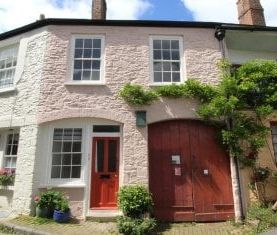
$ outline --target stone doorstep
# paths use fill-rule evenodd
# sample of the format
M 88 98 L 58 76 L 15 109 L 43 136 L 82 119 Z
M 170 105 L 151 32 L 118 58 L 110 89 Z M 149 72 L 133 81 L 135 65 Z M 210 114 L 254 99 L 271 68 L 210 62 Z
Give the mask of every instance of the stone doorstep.
M 117 220 L 115 219 L 119 216 L 123 215 L 121 211 L 117 210 L 89 210 L 87 214 L 85 219 L 89 221 L 102 222 L 113 222 Z
M 43 232 L 32 228 L 21 226 L 8 222 L 4 221 L 0 221 L 2 222 L 0 224 L 10 229 L 12 229 L 12 230 L 21 234 L 32 235 L 51 235 L 51 234 L 47 232 Z

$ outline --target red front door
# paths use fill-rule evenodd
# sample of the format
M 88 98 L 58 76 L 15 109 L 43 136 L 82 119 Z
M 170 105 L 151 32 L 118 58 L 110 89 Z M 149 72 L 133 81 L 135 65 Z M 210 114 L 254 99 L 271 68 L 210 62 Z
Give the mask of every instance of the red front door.
M 94 137 L 93 140 L 93 149 L 92 174 L 91 187 L 90 208 L 97 208 L 102 209 L 117 208 L 116 196 L 118 189 L 119 155 L 119 137 Z
M 149 159 L 150 189 L 153 195 L 154 203 L 154 214 L 158 219 L 168 221 L 220 221 L 230 219 L 234 217 L 234 210 L 231 181 L 229 158 L 228 154 L 219 146 L 217 139 L 217 132 L 215 128 L 199 121 L 177 120 L 172 121 L 162 122 L 149 125 Z

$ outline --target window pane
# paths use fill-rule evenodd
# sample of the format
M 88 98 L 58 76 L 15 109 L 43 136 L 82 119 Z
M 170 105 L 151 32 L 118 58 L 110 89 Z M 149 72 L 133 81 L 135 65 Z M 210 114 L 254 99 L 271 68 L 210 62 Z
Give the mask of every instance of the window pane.
M 53 145 L 52 152 L 54 152 L 58 153 L 62 151 L 62 142 L 58 141 L 54 141 L 56 142 L 53 142 Z
M 172 71 L 180 71 L 180 63 L 178 62 L 173 62 L 172 65 Z
M 96 146 L 97 150 L 96 153 L 97 151 L 96 164 L 96 172 L 103 172 L 104 170 L 104 140 L 98 140 Z
M 101 48 L 101 39 L 94 39 L 93 42 L 93 48 Z
M 13 145 L 12 150 L 12 155 L 17 155 L 18 146 L 17 145 Z
M 85 40 L 81 39 L 76 39 L 75 42 L 75 48 L 83 48 L 83 41 Z
M 154 50 L 153 55 L 154 59 L 160 60 L 161 58 L 161 52 L 163 51 L 159 50 Z
M 82 61 L 80 60 L 75 60 L 74 63 L 74 69 L 82 69 Z
M 17 159 L 18 158 L 14 157 L 10 160 L 12 160 L 11 164 L 11 168 L 15 169 L 16 167 L 16 163 Z
M 277 134 L 277 126 L 273 126 L 271 127 L 272 129 L 272 134 Z
M 81 167 L 79 166 L 73 166 L 72 169 L 72 173 L 71 178 L 80 178 L 81 171 Z
M 177 40 L 171 40 L 171 49 L 179 49 L 179 41 Z
M 154 72 L 154 82 L 162 82 L 162 72 Z
M 63 166 L 61 170 L 62 170 L 61 174 L 61 178 L 70 178 L 70 176 L 71 166 Z
M 13 144 L 13 134 L 9 134 L 8 137 L 8 144 Z
M 53 154 L 52 163 L 52 165 L 61 165 L 61 161 L 62 157 L 61 159 L 61 154 Z
M 12 145 L 7 145 L 6 148 L 6 155 L 11 155 Z
M 82 129 L 74 129 L 74 134 L 73 139 L 76 140 L 81 140 L 82 138 Z
M 109 140 L 109 141 L 108 145 L 109 144 L 108 161 L 108 171 L 111 172 L 115 172 L 117 171 L 116 167 L 117 169 L 117 140 Z
M 169 50 L 164 50 L 162 53 L 164 61 L 165 60 L 170 60 L 170 51 Z
M 92 69 L 97 70 L 101 69 L 100 68 L 100 61 L 99 60 L 96 60 L 92 61 Z
M 59 166 L 52 166 L 51 174 L 51 178 L 60 178 L 61 167 Z
M 173 51 L 171 52 L 172 60 L 180 60 L 180 55 L 179 51 Z
M 64 142 L 63 145 L 63 152 L 71 152 L 72 142 Z
M 171 63 L 169 62 L 163 62 L 163 71 L 171 71 Z
M 91 80 L 91 71 L 83 71 L 83 75 L 82 80 Z
M 180 77 L 180 73 L 172 73 L 172 81 L 175 82 L 180 82 L 181 81 Z
M 81 165 L 81 154 L 73 154 L 72 157 L 72 165 Z
M 166 82 L 171 82 L 171 73 L 169 72 L 164 72 L 163 75 L 163 81 Z
M 81 49 L 75 49 L 74 59 L 75 58 L 82 58 L 83 56 L 83 50 Z
M 87 58 L 91 58 L 92 56 L 92 50 L 90 49 L 85 49 L 84 52 L 84 56 L 82 57 Z
M 62 165 L 71 165 L 71 154 L 63 154 L 62 159 Z
M 101 50 L 99 49 L 93 49 L 93 58 L 100 58 L 101 56 Z
M 160 62 L 154 62 L 154 71 L 162 71 L 162 63 Z
M 81 142 L 73 142 L 73 148 L 72 152 L 81 152 Z
M 91 68 L 91 60 L 84 60 L 83 63 L 83 69 L 88 70 L 92 69 Z
M 81 70 L 75 70 L 73 76 L 73 80 L 81 80 L 81 73 L 82 75 Z
M 5 60 L 0 60 L 0 69 L 4 69 L 5 67 Z
M 14 134 L 13 143 L 14 144 L 18 144 L 19 138 L 19 134 Z
M 84 48 L 92 48 L 92 39 L 85 39 L 84 42 Z
M 11 168 L 12 160 L 12 158 L 10 157 L 5 157 L 4 167 L 7 168 Z
M 94 125 L 93 128 L 93 132 L 103 133 L 106 132 L 110 132 L 115 133 L 120 132 L 120 126 L 116 125 Z
M 156 49 L 161 49 L 161 40 L 153 40 L 153 48 Z
M 98 71 L 92 71 L 92 80 L 100 80 L 100 72 Z
M 162 40 L 162 49 L 170 49 L 170 41 L 168 40 Z

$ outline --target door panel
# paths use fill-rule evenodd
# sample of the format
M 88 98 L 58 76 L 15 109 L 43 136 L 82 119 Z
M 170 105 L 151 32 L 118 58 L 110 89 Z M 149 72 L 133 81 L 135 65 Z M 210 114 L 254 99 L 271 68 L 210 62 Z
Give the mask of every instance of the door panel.
M 198 121 L 191 121 L 175 120 L 173 121 L 162 122 L 149 125 L 149 175 L 150 173 L 149 183 L 150 189 L 153 195 L 154 203 L 154 214 L 158 219 L 170 221 L 216 221 L 229 219 L 234 216 L 233 202 L 230 173 L 229 157 L 221 148 L 218 144 L 216 137 L 216 128 L 206 125 Z
M 91 208 L 114 208 L 117 206 L 116 201 L 116 194 L 118 190 L 118 186 L 119 152 L 119 138 L 113 137 L 98 137 L 93 139 L 93 152 L 92 175 L 92 179 L 90 205 Z

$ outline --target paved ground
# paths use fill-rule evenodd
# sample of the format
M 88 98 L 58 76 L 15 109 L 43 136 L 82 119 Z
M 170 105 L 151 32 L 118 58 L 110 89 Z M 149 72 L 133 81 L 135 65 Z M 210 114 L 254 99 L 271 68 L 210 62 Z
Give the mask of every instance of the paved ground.
M 39 234 L 44 235 L 48 234 L 59 235 L 74 235 L 78 234 L 85 235 L 114 235 L 118 234 L 115 223 L 109 222 L 89 222 L 62 224 L 55 223 L 54 221 L 32 217 L 25 216 L 21 216 L 13 219 L 5 220 L 0 221 L 0 222 L 10 226 L 25 230 L 29 234 Z M 237 235 L 250 234 L 242 227 L 237 227 L 233 226 L 230 222 L 225 222 L 223 223 L 189 223 L 167 224 L 161 224 L 157 230 L 154 234 L 173 235 Z M 0 234 L 1 235 L 1 229 Z

